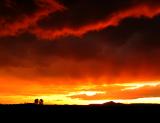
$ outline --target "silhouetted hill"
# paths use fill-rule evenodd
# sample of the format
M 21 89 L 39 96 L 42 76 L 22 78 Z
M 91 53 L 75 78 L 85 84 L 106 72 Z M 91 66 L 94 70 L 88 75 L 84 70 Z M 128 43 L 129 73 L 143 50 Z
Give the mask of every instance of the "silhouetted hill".
M 111 106 L 120 105 L 125 105 L 121 103 L 117 103 L 113 101 L 109 101 L 111 102 L 107 102 L 102 104 L 90 104 L 90 106 L 109 106 L 107 105 Z

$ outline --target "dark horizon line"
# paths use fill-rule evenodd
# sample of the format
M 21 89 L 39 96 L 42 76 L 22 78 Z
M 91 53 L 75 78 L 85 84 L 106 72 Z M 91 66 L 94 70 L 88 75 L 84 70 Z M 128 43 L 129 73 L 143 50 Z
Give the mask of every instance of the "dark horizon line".
M 127 103 L 129 104 L 125 103 L 115 103 L 105 102 L 107 103 L 99 104 L 97 103 L 93 104 L 95 103 L 89 104 L 44 104 L 40 106 L 88 106 L 97 105 L 101 106 L 105 105 L 103 106 L 108 105 L 160 105 L 160 103 Z M 5 106 L 10 105 L 35 105 L 39 106 L 39 104 L 29 103 L 18 103 L 20 104 L 16 103 L 18 104 L 14 103 L 16 104 L 0 104 L 0 106 L 1 106 L 5 105 L 3 106 L 7 105 Z

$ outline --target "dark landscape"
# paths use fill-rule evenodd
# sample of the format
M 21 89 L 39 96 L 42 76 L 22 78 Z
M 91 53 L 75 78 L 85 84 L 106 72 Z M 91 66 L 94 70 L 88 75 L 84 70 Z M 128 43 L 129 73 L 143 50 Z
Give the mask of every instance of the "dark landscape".
M 107 114 L 121 115 L 124 114 L 150 114 L 154 113 L 155 114 L 159 114 L 160 112 L 160 104 L 115 104 L 110 104 L 106 103 L 108 104 L 100 104 L 82 105 L 42 105 L 28 104 L 24 104 L 6 105 L 0 105 L 0 113 L 34 113 L 34 114 L 38 113 L 42 113 L 59 114 L 67 114 L 65 115 L 72 114 L 102 114 L 100 113 Z

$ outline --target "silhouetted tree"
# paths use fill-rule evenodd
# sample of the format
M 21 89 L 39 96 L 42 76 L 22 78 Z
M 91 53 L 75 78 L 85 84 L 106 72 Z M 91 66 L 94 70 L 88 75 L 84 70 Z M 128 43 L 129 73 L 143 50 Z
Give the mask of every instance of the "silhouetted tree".
M 39 105 L 43 105 L 44 102 L 43 99 L 40 99 L 39 101 Z
M 38 98 L 37 100 L 36 98 L 34 101 L 34 104 L 38 104 L 39 102 Z

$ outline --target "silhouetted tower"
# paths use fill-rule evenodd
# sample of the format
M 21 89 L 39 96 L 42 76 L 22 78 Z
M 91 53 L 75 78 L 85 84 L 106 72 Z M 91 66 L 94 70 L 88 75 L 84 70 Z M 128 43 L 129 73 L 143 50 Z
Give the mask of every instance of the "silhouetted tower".
M 39 105 L 43 105 L 44 102 L 43 99 L 40 99 L 39 101 Z
M 39 101 L 40 100 L 36 99 L 34 100 L 34 104 L 38 105 Z

